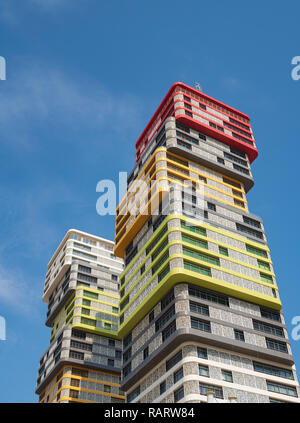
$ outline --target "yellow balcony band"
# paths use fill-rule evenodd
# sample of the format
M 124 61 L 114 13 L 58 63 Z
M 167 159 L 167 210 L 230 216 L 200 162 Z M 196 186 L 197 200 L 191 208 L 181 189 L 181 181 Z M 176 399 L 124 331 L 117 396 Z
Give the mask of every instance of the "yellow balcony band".
M 234 203 L 221 198 L 217 196 L 204 191 L 196 190 L 196 192 L 204 193 L 204 196 L 209 197 L 226 204 L 244 211 L 248 211 L 247 204 L 247 200 L 228 192 L 222 190 L 218 188 L 196 179 L 188 175 L 179 172 L 169 167 L 165 166 L 156 169 L 152 176 L 150 180 L 146 181 L 148 186 L 152 180 L 156 182 L 166 180 L 171 183 L 175 181 L 174 180 L 166 176 L 154 179 L 156 174 L 161 171 L 165 171 L 174 175 L 175 179 L 178 177 L 186 181 L 189 181 L 200 184 L 212 190 L 220 193 L 228 197 L 230 197 L 239 201 L 245 203 L 245 207 L 238 206 Z M 126 210 L 126 212 L 121 219 L 118 218 L 122 215 L 119 214 L 116 219 L 116 233 L 118 233 L 128 220 L 133 216 L 132 209 L 138 209 L 140 205 L 145 203 L 145 199 L 149 198 L 149 195 L 154 188 L 155 182 L 152 187 L 151 185 L 146 193 L 143 192 L 143 197 L 134 199 L 136 200 L 130 209 Z M 176 181 L 178 183 L 184 188 L 184 183 L 178 182 Z M 151 197 L 147 202 L 147 204 L 151 203 Z M 133 193 L 130 197 L 135 194 Z
M 164 158 L 159 158 L 154 160 L 152 164 L 151 163 L 151 159 L 147 162 L 143 168 L 139 173 L 136 179 L 130 188 L 133 192 L 133 188 L 138 181 L 144 181 L 153 169 L 154 165 L 160 160 L 164 160 Z M 201 165 L 189 159 L 185 159 L 190 163 L 197 166 L 201 166 L 204 170 L 205 168 L 209 173 L 208 175 L 195 170 L 195 172 L 202 176 L 229 187 L 232 188 L 232 186 L 226 183 L 211 176 L 210 173 L 213 173 L 221 177 L 225 176 L 221 173 L 207 167 L 201 164 Z M 169 151 L 164 147 L 160 147 L 155 151 L 155 155 L 160 152 L 166 152 L 166 157 L 171 156 L 178 158 L 181 160 L 183 160 L 181 157 L 174 153 Z M 239 190 L 243 193 L 245 193 L 243 185 L 241 182 L 230 177 L 226 176 L 226 180 L 227 179 L 239 184 L 242 188 L 240 189 L 234 186 L 234 189 Z M 118 206 L 116 210 L 117 214 L 121 207 L 123 207 L 123 203 L 127 197 L 126 193 Z M 145 168 L 150 165 L 151 165 L 141 180 L 141 176 L 144 172 Z M 193 169 L 189 168 L 189 170 L 194 171 Z M 137 186 L 136 191 L 137 191 L 139 186 Z
M 100 381 L 96 379 L 88 378 L 71 374 L 64 374 L 46 393 L 44 392 L 48 389 L 47 388 L 51 383 L 51 382 L 48 384 L 46 388 L 42 391 L 43 395 L 43 396 L 40 400 L 41 403 L 46 397 L 52 393 L 54 389 L 58 386 L 63 379 L 68 378 L 87 381 L 92 382 L 99 384 L 107 385 L 115 387 L 120 388 L 120 384 L 114 383 L 112 382 Z M 49 397 L 49 402 L 50 402 L 57 396 L 58 390 L 50 399 Z M 103 374 L 109 374 L 115 376 L 115 374 L 103 372 Z M 88 370 L 88 368 L 83 369 L 81 367 L 80 370 Z M 63 369 L 67 367 L 70 367 L 68 366 L 64 366 Z M 98 373 L 102 374 L 102 372 Z
M 228 274 L 238 277 L 238 278 L 248 280 L 257 284 L 262 285 L 278 290 L 278 287 L 274 284 L 268 283 L 252 277 L 243 275 L 225 268 L 212 264 L 202 260 L 198 259 L 182 254 L 174 254 L 166 260 L 149 280 L 137 293 L 124 308 L 120 312 L 121 316 L 125 311 L 132 303 L 144 290 L 148 285 L 160 271 L 164 268 L 166 263 L 175 258 L 179 258 L 186 259 L 191 262 L 202 265 L 202 266 L 216 269 Z M 130 288 L 126 293 L 126 295 L 121 299 L 120 304 L 124 302 L 132 291 L 138 284 L 141 280 L 144 275 L 141 275 L 138 279 Z M 148 269 L 156 262 L 160 260 L 168 246 L 163 250 L 153 263 Z M 173 245 L 178 243 L 178 241 L 175 241 L 169 244 Z M 236 286 L 235 284 L 232 285 Z
M 160 253 L 155 260 L 148 267 L 138 279 L 133 286 L 137 284 L 152 267 L 160 259 L 170 246 L 175 245 L 181 245 L 186 247 L 197 252 L 198 251 L 203 253 L 225 261 L 231 262 L 250 269 L 256 270 L 260 272 L 263 271 L 260 267 L 249 264 L 241 261 L 201 247 L 189 243 L 181 240 L 175 240 L 168 243 L 164 249 Z M 259 279 L 254 278 L 231 270 L 223 266 L 214 265 L 203 261 L 205 265 L 225 272 L 251 281 L 276 288 L 277 288 L 275 281 L 271 284 L 264 282 Z M 159 245 L 162 244 L 170 232 L 176 231 L 181 229 L 172 228 L 172 230 L 167 231 L 156 246 L 149 253 L 121 287 L 121 290 L 127 286 L 130 281 L 136 274 L 145 263 Z M 264 273 L 274 277 L 276 277 L 274 273 L 269 270 L 263 270 Z M 124 300 L 123 298 L 120 300 L 121 304 Z M 131 290 L 131 289 L 125 294 L 127 295 Z
M 228 231 L 220 229 L 205 223 L 182 215 L 176 215 L 172 214 L 172 215 L 166 217 L 164 220 L 147 242 L 141 249 L 120 275 L 121 280 L 140 256 L 154 240 L 158 236 L 160 232 L 163 228 L 170 220 L 175 219 L 179 219 L 191 223 L 192 225 L 218 233 L 232 239 L 234 239 L 261 249 L 269 253 L 269 248 L 266 246 L 247 239 Z M 211 238 L 202 236 L 178 226 L 178 227 L 169 229 L 167 233 L 171 233 L 173 231 L 180 231 L 189 235 L 206 241 L 211 242 L 224 247 L 241 253 L 251 257 L 265 261 L 272 264 L 272 261 L 266 258 L 259 257 L 256 255 L 249 252 L 230 245 L 216 240 Z

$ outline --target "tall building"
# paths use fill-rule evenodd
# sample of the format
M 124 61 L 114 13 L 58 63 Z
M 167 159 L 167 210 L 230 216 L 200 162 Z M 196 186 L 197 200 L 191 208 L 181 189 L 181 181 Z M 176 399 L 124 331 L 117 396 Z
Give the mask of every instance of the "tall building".
M 124 395 L 120 388 L 120 377 L 122 353 L 122 346 L 118 336 L 119 292 L 119 275 L 123 268 L 123 260 L 115 257 L 113 253 L 114 242 L 73 229 L 68 231 L 48 264 L 48 269 L 45 282 L 43 300 L 48 303 L 46 325 L 52 328 L 49 347 L 41 358 L 39 367 L 36 392 L 39 396 L 39 401 L 43 403 L 78 402 L 116 403 L 124 402 Z
M 225 402 L 234 395 L 238 402 L 299 402 L 299 387 L 273 267 L 262 220 L 248 211 L 247 192 L 254 186 L 251 164 L 257 156 L 257 150 L 248 116 L 182 83 L 174 83 L 136 143 L 136 164 L 127 181 L 127 193 L 117 208 L 115 247 L 115 255 L 125 260 L 125 268 L 120 277 L 120 322 L 119 335 L 123 340 L 123 373 L 121 389 L 125 391 L 128 402 L 206 402 L 208 391 L 213 391 L 217 402 Z

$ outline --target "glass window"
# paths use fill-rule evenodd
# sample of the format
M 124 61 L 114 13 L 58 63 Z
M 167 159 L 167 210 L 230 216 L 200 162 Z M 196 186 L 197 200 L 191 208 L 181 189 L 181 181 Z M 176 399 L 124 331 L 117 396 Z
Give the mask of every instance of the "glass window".
M 183 368 L 181 368 L 175 372 L 173 376 L 174 382 L 174 384 L 178 382 L 181 378 L 182 379 L 184 374 L 183 373 Z
M 180 400 L 184 397 L 184 388 L 183 386 L 181 387 L 177 390 L 174 393 L 174 402 L 178 402 Z
M 202 358 L 207 359 L 208 357 L 207 350 L 206 348 L 198 347 L 197 348 L 197 354 L 199 358 Z
M 227 382 L 233 382 L 233 378 L 232 373 L 231 371 L 223 370 L 222 371 L 222 379 Z
M 245 339 L 244 336 L 244 332 L 239 330 L 234 330 L 235 339 L 241 341 L 243 341 L 244 343 Z
M 209 367 L 207 366 L 202 365 L 198 365 L 199 371 L 199 375 L 202 376 L 209 377 Z

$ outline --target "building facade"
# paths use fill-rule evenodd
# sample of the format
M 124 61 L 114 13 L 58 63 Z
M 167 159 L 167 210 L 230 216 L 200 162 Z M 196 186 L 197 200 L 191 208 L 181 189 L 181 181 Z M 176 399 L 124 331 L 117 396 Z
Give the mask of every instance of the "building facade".
M 116 257 L 113 252 L 114 243 L 102 238 L 76 230 L 69 230 L 48 264 L 44 290 L 43 301 L 48 303 L 46 325 L 51 328 L 50 344 L 40 361 L 36 392 L 41 403 L 63 403 L 67 402 L 102 403 L 117 403 L 124 402 L 124 395 L 120 387 L 120 377 L 122 357 L 122 343 L 118 338 L 119 300 L 119 276 L 123 268 L 123 260 Z
M 247 192 L 254 186 L 251 164 L 257 156 L 256 145 L 248 116 L 182 83 L 177 83 L 172 86 L 136 143 L 136 164 L 127 181 L 127 194 L 117 207 L 115 245 L 115 255 L 125 260 L 125 268 L 120 277 L 120 318 L 119 337 L 123 339 L 122 387 L 128 402 L 206 402 L 208 391 L 213 391 L 217 402 L 227 402 L 229 397 L 236 396 L 238 402 L 299 402 L 299 387 L 272 262 L 262 220 L 248 211 Z

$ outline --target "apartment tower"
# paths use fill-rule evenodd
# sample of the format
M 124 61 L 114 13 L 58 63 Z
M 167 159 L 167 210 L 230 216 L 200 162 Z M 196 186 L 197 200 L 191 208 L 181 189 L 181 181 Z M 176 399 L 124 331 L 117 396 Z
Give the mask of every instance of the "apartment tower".
M 299 402 L 299 387 L 272 262 L 262 219 L 248 211 L 247 193 L 254 186 L 251 165 L 258 155 L 249 116 L 183 83 L 175 83 L 170 89 L 136 143 L 136 164 L 128 178 L 126 195 L 117 207 L 115 245 L 115 256 L 125 259 L 125 268 L 120 277 L 120 318 L 119 337 L 123 339 L 123 361 L 121 390 L 125 391 L 128 402 L 164 403 L 183 402 L 207 402 L 207 392 L 212 391 L 217 402 L 227 402 L 235 396 L 238 402 Z
M 46 275 L 43 298 L 48 305 L 46 323 L 51 329 L 50 345 L 40 360 L 36 392 L 41 403 L 68 403 L 72 402 L 97 403 L 117 403 L 124 402 L 124 395 L 120 388 L 120 378 L 122 355 L 121 342 L 118 338 L 119 300 L 119 276 L 123 268 L 123 260 L 115 257 L 113 253 L 114 243 L 105 239 L 73 229 L 68 231 L 48 264 L 48 271 Z

